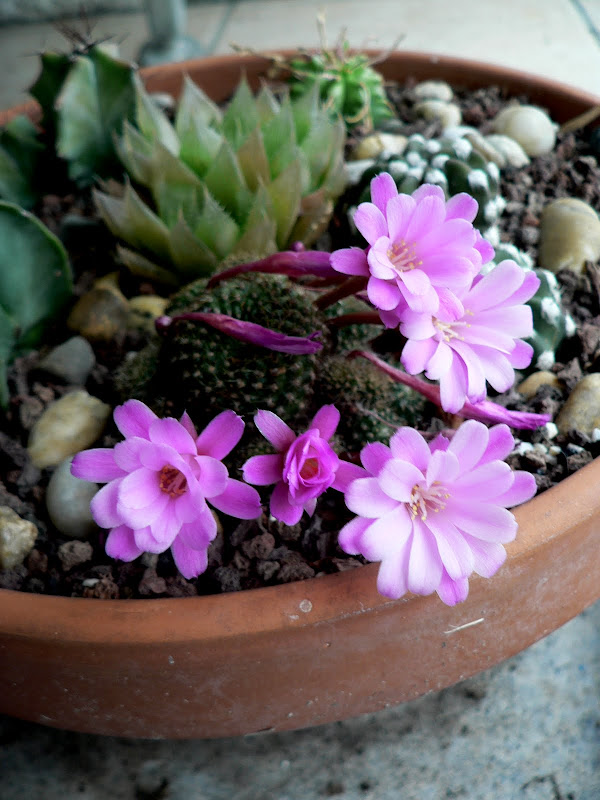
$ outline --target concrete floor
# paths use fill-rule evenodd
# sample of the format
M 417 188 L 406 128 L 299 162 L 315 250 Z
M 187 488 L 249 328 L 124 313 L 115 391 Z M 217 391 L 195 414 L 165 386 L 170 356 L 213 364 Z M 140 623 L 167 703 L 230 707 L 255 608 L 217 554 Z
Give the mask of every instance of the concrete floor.
M 169 742 L 130 741 L 54 731 L 0 716 L 0 799 L 160 800 L 314 800 L 331 797 L 347 800 L 514 800 L 600 800 L 600 603 L 596 605 L 520 655 L 487 672 L 447 690 L 377 714 L 310 730 L 232 740 Z M 261 49 L 317 45 L 316 12 L 325 7 L 331 40 L 344 25 L 351 44 L 386 47 L 403 34 L 402 48 L 477 58 L 543 74 L 600 95 L 600 0 L 330 0 L 326 3 L 309 0 L 215 0 L 190 5 L 188 33 L 197 38 L 208 52 L 228 53 L 230 41 Z M 0 85 L 0 107 L 21 102 L 38 69 L 35 55 L 42 47 L 66 47 L 52 24 L 25 24 L 0 28 L 0 54 L 4 78 Z M 148 35 L 144 15 L 109 14 L 96 19 L 94 35 L 118 38 L 123 55 L 134 58 Z

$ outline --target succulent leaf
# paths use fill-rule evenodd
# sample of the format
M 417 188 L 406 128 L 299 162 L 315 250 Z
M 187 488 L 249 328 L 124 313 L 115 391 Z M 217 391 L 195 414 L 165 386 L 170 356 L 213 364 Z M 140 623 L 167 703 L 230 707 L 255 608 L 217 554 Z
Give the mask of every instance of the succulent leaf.
M 6 369 L 13 357 L 37 344 L 48 321 L 58 314 L 72 293 L 72 278 L 66 252 L 62 244 L 40 221 L 15 204 L 0 201 L 0 326 L 0 405 L 5 406 L 7 400 Z
M 37 130 L 31 121 L 26 116 L 17 116 L 10 121 L 0 133 L 0 197 L 26 208 L 32 208 L 39 196 L 35 179 L 39 166 L 39 158 L 44 149 L 37 137 Z
M 98 46 L 77 59 L 65 79 L 56 102 L 58 113 L 57 152 L 69 162 L 69 174 L 72 179 L 81 182 L 89 182 L 98 174 L 110 173 L 115 159 L 113 133 L 120 134 L 125 120 L 132 116 L 134 101 L 134 73 L 131 65 L 113 57 Z

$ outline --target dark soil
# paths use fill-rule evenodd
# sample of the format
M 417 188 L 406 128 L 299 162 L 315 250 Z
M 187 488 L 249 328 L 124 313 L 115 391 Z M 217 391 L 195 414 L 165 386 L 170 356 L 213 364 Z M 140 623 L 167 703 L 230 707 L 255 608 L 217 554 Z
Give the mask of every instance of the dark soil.
M 30 430 L 48 404 L 74 387 L 50 380 L 36 368 L 43 350 L 16 360 L 10 371 L 11 404 L 0 434 L 0 502 L 39 527 L 35 548 L 21 567 L 0 571 L 0 587 L 38 593 L 106 598 L 185 596 L 233 591 L 300 580 L 359 566 L 364 560 L 348 556 L 337 547 L 337 531 L 352 516 L 345 508 L 342 496 L 331 492 L 322 499 L 313 518 L 290 528 L 265 516 L 259 521 L 240 522 L 223 517 L 224 528 L 210 547 L 208 571 L 190 582 L 179 575 L 168 552 L 159 556 L 147 554 L 132 563 L 114 562 L 104 554 L 105 531 L 85 542 L 69 539 L 57 533 L 48 520 L 43 497 L 51 472 L 33 467 L 25 449 Z M 544 204 L 559 196 L 578 196 L 600 211 L 600 168 L 584 133 L 561 135 L 552 154 L 534 159 L 527 168 L 502 170 L 502 193 L 508 204 L 500 221 L 502 241 L 511 242 L 536 259 L 540 216 Z M 563 303 L 578 325 L 578 333 L 564 344 L 553 369 L 564 385 L 564 391 L 544 386 L 527 404 L 516 391 L 493 399 L 512 409 L 556 415 L 574 385 L 584 372 L 600 371 L 600 271 L 592 264 L 581 279 L 568 271 L 557 276 L 563 288 Z M 95 219 L 88 196 L 47 196 L 35 213 L 66 242 L 77 279 L 76 296 L 89 289 L 95 276 L 114 270 L 111 238 Z M 508 459 L 513 467 L 534 473 L 540 492 L 545 490 L 600 455 L 600 443 L 577 431 L 549 439 L 543 429 L 531 432 L 518 432 L 517 450 Z M 109 347 L 95 345 L 97 364 L 85 387 L 90 393 L 114 405 L 118 401 L 113 391 L 112 374 L 126 352 L 142 347 L 144 338 L 124 335 Z M 458 93 L 464 123 L 484 127 L 507 102 L 497 88 Z M 436 124 L 417 120 L 412 110 L 414 96 L 411 87 L 390 87 L 390 97 L 408 131 L 437 135 Z M 423 421 L 423 431 L 434 432 L 452 424 L 441 415 Z M 49 337 L 50 344 L 59 344 L 71 334 L 59 324 Z M 121 437 L 111 426 L 98 446 L 112 446 Z M 154 286 L 132 282 L 130 294 L 152 293 Z

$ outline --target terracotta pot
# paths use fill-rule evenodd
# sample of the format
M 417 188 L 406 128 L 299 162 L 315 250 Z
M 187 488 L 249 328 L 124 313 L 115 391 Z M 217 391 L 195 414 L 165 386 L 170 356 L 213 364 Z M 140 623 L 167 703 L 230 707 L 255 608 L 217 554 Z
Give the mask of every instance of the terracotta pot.
M 434 595 L 389 601 L 376 594 L 376 565 L 298 583 L 226 595 L 183 599 L 114 601 L 41 596 L 2 590 L 0 601 L 0 711 L 47 725 L 81 731 L 132 737 L 217 737 L 310 726 L 384 708 L 450 685 L 506 659 L 562 625 L 600 597 L 600 459 L 516 511 L 519 524 L 518 540 L 508 547 L 508 560 L 492 580 L 473 578 L 467 602 L 449 609 Z M 379 67 L 387 78 L 441 78 L 467 88 L 496 83 L 513 93 L 527 93 L 533 101 L 547 107 L 558 122 L 567 120 L 600 101 L 575 89 L 516 71 L 456 59 L 412 53 L 395 53 Z M 177 93 L 185 71 L 218 101 L 226 99 L 244 70 L 255 85 L 267 62 L 255 56 L 228 56 L 147 70 L 150 89 Z

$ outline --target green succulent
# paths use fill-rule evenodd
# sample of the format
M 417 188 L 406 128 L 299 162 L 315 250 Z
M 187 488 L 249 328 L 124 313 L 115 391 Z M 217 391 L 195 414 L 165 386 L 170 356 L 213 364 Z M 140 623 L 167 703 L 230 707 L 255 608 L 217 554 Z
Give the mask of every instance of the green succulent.
M 327 225 L 333 209 L 333 201 L 344 188 L 343 148 L 346 135 L 342 121 L 333 122 L 319 103 L 316 90 L 293 102 L 286 96 L 279 102 L 266 86 L 254 97 L 246 81 L 242 80 L 224 113 L 190 79 L 186 80 L 173 125 L 145 91 L 140 81 L 136 81 L 136 127 L 126 121 L 123 134 L 117 141 L 117 151 L 130 180 L 114 194 L 95 192 L 97 208 L 112 232 L 129 246 L 119 248 L 122 261 L 132 270 L 176 285 L 213 273 L 226 258 L 250 252 L 268 255 L 297 240 L 309 245 Z M 144 188 L 143 194 L 131 184 Z
M 12 360 L 38 344 L 48 323 L 61 311 L 72 294 L 72 276 L 66 253 L 60 241 L 33 215 L 12 203 L 0 202 L 0 408 L 8 404 L 7 369 Z
M 370 200 L 370 180 L 383 171 L 389 172 L 395 180 L 399 192 L 411 194 L 422 184 L 427 183 L 438 185 L 444 190 L 447 198 L 464 191 L 475 198 L 480 206 L 474 223 L 484 235 L 494 225 L 506 204 L 499 192 L 499 169 L 494 162 L 486 160 L 465 137 L 443 135 L 439 138 L 427 139 L 420 134 L 414 134 L 409 137 L 405 150 L 401 155 L 381 156 L 363 173 L 358 186 L 359 203 Z
M 16 116 L 0 132 L 0 197 L 28 209 L 32 208 L 40 195 L 37 177 L 40 173 L 40 157 L 45 149 L 39 140 L 37 129 L 27 116 Z
M 284 63 L 291 73 L 289 79 L 292 98 L 299 98 L 317 86 L 320 97 L 333 117 L 342 116 L 348 130 L 360 125 L 369 130 L 375 128 L 384 121 L 395 116 L 386 96 L 382 75 L 374 70 L 368 57 L 361 53 L 351 53 L 349 43 L 343 40 L 334 51 L 324 48 L 315 53 L 306 52 Z

